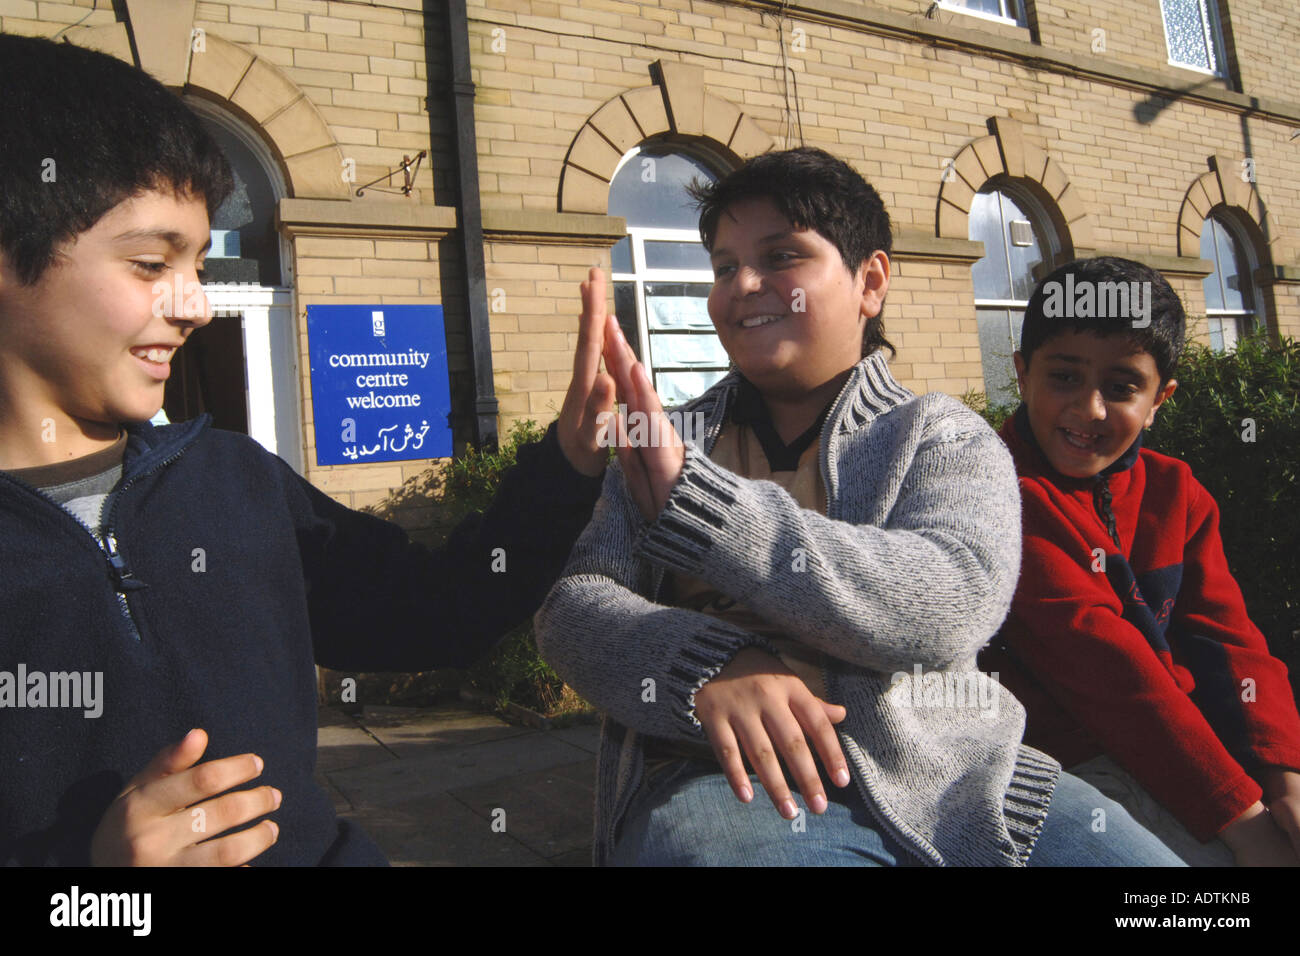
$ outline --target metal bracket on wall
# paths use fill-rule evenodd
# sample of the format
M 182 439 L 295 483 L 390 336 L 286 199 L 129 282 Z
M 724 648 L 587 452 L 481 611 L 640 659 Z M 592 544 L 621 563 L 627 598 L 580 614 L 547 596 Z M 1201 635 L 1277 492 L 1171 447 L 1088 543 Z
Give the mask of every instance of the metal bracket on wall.
M 393 176 L 400 171 L 404 177 L 404 183 L 399 189 L 395 189 L 375 187 L 374 191 L 397 193 L 398 192 L 409 197 L 412 191 L 414 177 L 418 172 L 421 161 L 427 154 L 427 150 L 421 150 L 414 159 L 405 155 L 401 164 L 384 175 L 356 189 L 355 195 L 359 197 L 363 195 L 364 191 L 373 187 L 381 180 L 387 180 L 391 186 Z

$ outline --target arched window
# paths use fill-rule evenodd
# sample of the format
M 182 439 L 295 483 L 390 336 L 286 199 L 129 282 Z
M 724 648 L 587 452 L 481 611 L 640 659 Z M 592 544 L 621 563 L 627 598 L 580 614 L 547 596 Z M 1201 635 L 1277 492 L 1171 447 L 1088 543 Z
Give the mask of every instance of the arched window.
M 1248 252 L 1249 245 L 1243 242 L 1236 229 L 1226 218 L 1212 213 L 1204 222 L 1200 240 L 1200 257 L 1214 263 L 1215 270 L 1203 280 L 1211 347 L 1218 352 L 1234 348 L 1239 337 L 1252 331 L 1256 327 L 1259 297 L 1253 282 L 1254 264 Z
M 1020 191 L 992 185 L 975 195 L 969 214 L 969 238 L 985 243 L 985 256 L 973 265 L 972 272 L 981 356 L 986 390 L 990 403 L 1009 404 L 1018 400 L 1012 354 L 1018 348 L 1025 309 L 1036 281 L 1059 250 L 1047 218 L 1032 198 Z
M 195 332 L 173 362 L 158 420 L 184 421 L 209 412 L 218 427 L 246 433 L 301 472 L 303 455 L 298 372 L 299 345 L 293 313 L 286 241 L 274 227 L 277 203 L 288 191 L 272 153 L 255 131 L 219 106 L 198 97 L 186 100 L 228 159 L 235 177 L 235 189 L 216 212 L 210 224 L 213 245 L 205 260 L 204 290 L 214 310 L 214 320 Z
M 611 253 L 616 311 L 625 335 L 652 376 L 653 384 L 667 407 L 679 404 L 699 395 L 726 373 L 730 364 L 707 313 L 707 298 L 714 278 L 709 256 L 699 239 L 698 218 L 684 187 L 696 178 L 713 182 L 718 175 L 695 157 L 660 143 L 637 147 L 624 157 L 610 185 L 609 213 L 627 219 L 628 236 L 617 243 Z

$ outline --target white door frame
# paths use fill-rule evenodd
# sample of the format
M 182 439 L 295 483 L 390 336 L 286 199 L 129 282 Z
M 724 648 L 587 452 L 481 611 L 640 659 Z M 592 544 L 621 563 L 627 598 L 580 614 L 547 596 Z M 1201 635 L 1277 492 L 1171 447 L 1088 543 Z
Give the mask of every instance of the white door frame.
M 297 338 L 294 330 L 291 289 L 239 283 L 226 284 L 214 283 L 203 287 L 219 322 L 221 316 L 241 315 L 245 364 L 248 434 L 266 449 L 282 458 L 299 474 L 303 474 L 303 434 L 298 410 L 300 406 Z

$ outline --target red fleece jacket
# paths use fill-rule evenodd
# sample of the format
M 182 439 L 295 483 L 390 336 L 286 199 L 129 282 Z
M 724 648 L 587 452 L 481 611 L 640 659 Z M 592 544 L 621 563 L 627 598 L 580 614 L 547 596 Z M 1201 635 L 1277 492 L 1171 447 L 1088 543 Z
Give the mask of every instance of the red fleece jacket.
M 1024 507 L 1022 573 L 1008 620 L 980 660 L 1024 703 L 1028 717 L 1025 742 L 1055 756 L 1067 767 L 1107 752 L 1200 840 L 1208 840 L 1262 796 L 1254 776 L 1269 768 L 1300 769 L 1300 721 L 1284 664 L 1269 654 L 1265 639 L 1248 617 L 1240 591 L 1227 566 L 1220 535 L 1217 504 L 1181 461 L 1134 446 L 1099 479 L 1073 479 L 1056 473 L 1034 443 L 1023 407 L 1000 432 L 1015 458 Z M 1106 510 L 1113 511 L 1118 547 L 1107 528 Z M 1106 505 L 1100 484 L 1108 485 L 1112 502 Z

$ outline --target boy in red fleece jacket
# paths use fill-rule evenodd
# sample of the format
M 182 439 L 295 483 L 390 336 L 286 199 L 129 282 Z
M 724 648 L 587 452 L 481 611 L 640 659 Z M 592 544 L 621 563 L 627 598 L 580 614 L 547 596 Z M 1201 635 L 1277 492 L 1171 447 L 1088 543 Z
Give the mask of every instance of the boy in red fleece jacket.
M 1247 616 L 1242 595 L 1225 561 L 1216 503 L 1183 462 L 1142 448 L 1142 433 L 1177 385 L 1171 376 L 1184 339 L 1184 309 L 1160 273 L 1128 259 L 1101 258 L 1071 262 L 1045 278 L 1030 297 L 1015 363 L 1023 403 L 1001 432 L 1017 464 L 1024 509 L 1022 573 L 1010 615 L 980 665 L 998 673 L 1027 709 L 1026 743 L 1046 751 L 1120 803 L 1191 865 L 1297 865 L 1300 860 L 1300 723 L 1284 664 L 1270 655 L 1264 637 Z

